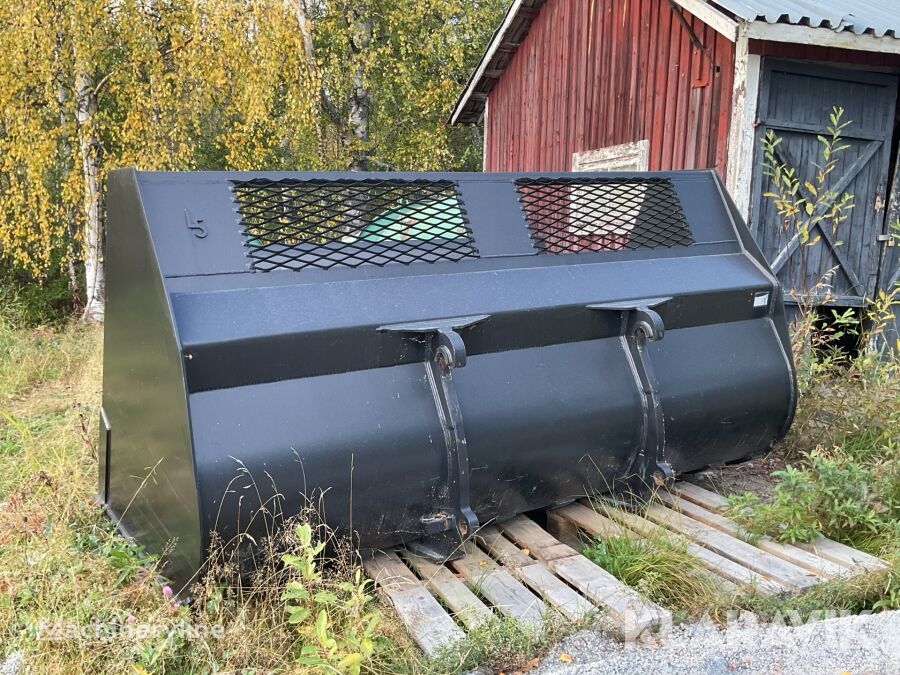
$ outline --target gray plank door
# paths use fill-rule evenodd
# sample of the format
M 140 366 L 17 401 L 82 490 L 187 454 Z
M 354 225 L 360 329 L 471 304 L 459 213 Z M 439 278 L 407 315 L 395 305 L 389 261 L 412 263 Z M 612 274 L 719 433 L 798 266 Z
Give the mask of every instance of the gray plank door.
M 807 293 L 826 277 L 837 306 L 860 306 L 875 293 L 882 254 L 879 236 L 884 232 L 891 140 L 897 97 L 897 77 L 892 75 L 799 62 L 765 59 L 762 67 L 750 219 L 752 231 L 789 296 L 792 291 Z M 845 109 L 843 120 L 852 122 L 843 132 L 849 148 L 839 155 L 839 164 L 830 177 L 830 188 L 838 192 L 848 192 L 854 196 L 854 208 L 834 232 L 830 223 L 811 231 L 811 241 L 820 236 L 818 243 L 801 247 L 795 227 L 782 221 L 771 199 L 762 196 L 771 186 L 762 169 L 763 155 L 760 141 L 769 128 L 784 139 L 778 147 L 779 159 L 797 170 L 802 182 L 807 178 L 813 182 L 816 170 L 812 162 L 822 162 L 819 135 L 828 135 L 829 116 L 834 105 Z
M 881 243 L 880 265 L 878 286 L 880 290 L 888 294 L 897 293 L 900 288 L 900 241 L 898 237 L 900 233 L 900 153 L 897 153 L 893 173 L 893 180 L 885 224 L 885 228 Z M 887 321 L 883 331 L 875 336 L 876 346 L 885 345 L 890 348 L 900 351 L 900 295 L 898 301 L 893 304 L 893 319 Z

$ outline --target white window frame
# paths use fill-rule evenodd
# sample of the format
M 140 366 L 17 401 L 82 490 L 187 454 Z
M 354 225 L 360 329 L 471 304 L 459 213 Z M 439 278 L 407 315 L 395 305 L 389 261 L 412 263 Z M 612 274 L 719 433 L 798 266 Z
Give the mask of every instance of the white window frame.
M 647 171 L 649 166 L 649 139 L 643 139 L 637 141 L 603 148 L 573 153 L 572 160 L 572 171 Z

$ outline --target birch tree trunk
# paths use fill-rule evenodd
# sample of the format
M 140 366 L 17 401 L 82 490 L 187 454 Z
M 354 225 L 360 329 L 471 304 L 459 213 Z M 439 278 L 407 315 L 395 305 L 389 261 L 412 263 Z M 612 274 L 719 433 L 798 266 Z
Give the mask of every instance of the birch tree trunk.
M 346 132 L 346 124 L 332 98 L 329 94 L 321 74 L 317 59 L 314 41 L 311 30 L 309 20 L 306 14 L 305 0 L 294 0 L 295 16 L 303 44 L 304 58 L 310 79 L 312 80 L 313 86 L 318 88 L 318 96 L 319 104 L 331 122 L 338 130 L 342 137 Z M 314 118 L 319 153 L 320 157 L 324 156 L 326 144 L 325 135 L 321 118 L 317 113 Z
M 372 20 L 365 8 L 354 8 L 350 44 L 352 53 L 356 60 L 352 89 L 349 99 L 348 125 L 356 143 L 349 169 L 353 171 L 366 171 L 369 167 L 369 118 L 371 95 L 365 80 L 365 54 L 370 46 L 372 35 Z
M 104 318 L 104 275 L 102 255 L 103 243 L 100 169 L 101 159 L 101 145 L 96 134 L 95 119 L 97 105 L 94 79 L 86 68 L 78 66 L 75 79 L 76 99 L 76 118 L 78 125 L 79 145 L 84 183 L 84 196 L 83 203 L 85 222 L 83 245 L 84 255 L 85 293 L 83 318 L 88 321 L 99 322 Z
M 57 97 L 61 150 L 60 155 L 61 175 L 68 175 L 71 171 L 72 146 L 70 136 L 67 131 L 69 127 L 66 108 L 69 95 L 65 83 L 66 75 L 55 65 L 53 76 L 57 92 Z M 80 307 L 80 287 L 76 265 L 80 253 L 76 250 L 78 241 L 76 219 L 73 207 L 67 203 L 65 207 L 65 218 L 68 235 L 67 255 L 66 265 L 69 289 L 74 308 Z M 58 28 L 55 41 L 53 59 L 53 64 L 59 64 L 63 49 L 64 35 Z M 58 22 L 60 17 L 55 17 Z

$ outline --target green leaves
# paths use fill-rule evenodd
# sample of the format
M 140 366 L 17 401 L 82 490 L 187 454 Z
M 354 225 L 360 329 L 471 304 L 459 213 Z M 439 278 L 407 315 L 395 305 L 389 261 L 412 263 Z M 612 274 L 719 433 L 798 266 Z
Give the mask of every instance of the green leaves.
M 879 461 L 872 462 L 872 456 L 858 458 L 836 449 L 827 454 L 820 448 L 804 455 L 802 466 L 790 465 L 771 474 L 777 481 L 771 502 L 765 503 L 750 493 L 730 499 L 729 515 L 754 534 L 767 534 L 786 542 L 808 541 L 820 535 L 861 545 L 894 529 L 900 514 L 900 486 L 896 478 L 896 458 L 886 474 Z
M 310 608 L 306 607 L 291 605 L 289 605 L 285 608 L 288 615 L 288 623 L 292 624 L 300 624 L 306 621 L 311 614 Z
M 778 149 L 783 140 L 769 128 L 761 140 L 764 159 L 763 174 L 769 178 L 770 187 L 762 195 L 772 203 L 785 231 L 789 238 L 795 237 L 800 246 L 801 269 L 805 269 L 806 249 L 818 245 L 826 232 L 822 228 L 828 227 L 832 236 L 829 245 L 838 246 L 843 242 L 834 241 L 839 227 L 848 217 L 854 206 L 853 194 L 835 191 L 832 186 L 832 175 L 838 166 L 841 154 L 851 146 L 842 141 L 842 131 L 852 123 L 843 119 L 844 109 L 835 106 L 829 116 L 828 136 L 820 134 L 816 137 L 820 145 L 821 164 L 812 160 L 809 164 L 816 170 L 813 178 L 800 178 L 797 167 L 787 165 Z M 815 302 L 822 285 L 827 285 L 827 279 L 823 279 L 815 288 L 788 289 L 803 305 Z M 820 233 L 813 234 L 814 229 L 821 229 Z
M 316 540 L 315 532 L 309 523 L 304 522 L 294 527 L 295 544 L 291 553 L 284 554 L 281 559 L 292 575 L 280 597 L 285 602 L 286 622 L 297 632 L 300 647 L 294 661 L 299 665 L 312 666 L 353 675 L 359 673 L 364 663 L 376 653 L 376 643 L 372 638 L 380 617 L 377 613 L 367 611 L 371 598 L 367 591 L 369 583 L 357 568 L 349 578 L 331 579 L 323 573 L 325 543 Z

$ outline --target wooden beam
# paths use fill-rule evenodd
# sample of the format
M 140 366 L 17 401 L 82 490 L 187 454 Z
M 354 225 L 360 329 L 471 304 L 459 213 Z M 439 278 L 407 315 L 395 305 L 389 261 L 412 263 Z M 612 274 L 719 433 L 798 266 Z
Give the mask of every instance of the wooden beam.
M 678 532 L 692 539 L 697 543 L 762 575 L 795 590 L 805 590 L 817 584 L 821 579 L 806 570 L 733 537 L 715 528 L 702 523 L 670 509 L 656 504 L 650 504 L 646 511 L 646 518 Z
M 880 559 L 839 543 L 820 537 L 809 543 L 797 543 L 796 545 L 821 557 L 844 566 L 852 570 L 866 569 L 873 570 L 886 568 L 887 564 Z M 675 488 L 679 496 L 712 511 L 720 510 L 727 506 L 727 498 L 688 482 L 679 482 Z
M 616 508 L 606 509 L 607 515 L 645 538 L 663 537 L 679 545 L 683 545 L 687 553 L 693 556 L 709 573 L 709 578 L 719 585 L 726 584 L 724 589 L 728 592 L 737 592 L 737 586 L 755 588 L 759 593 L 767 595 L 780 595 L 786 593 L 789 589 L 775 580 L 766 578 L 735 562 L 710 550 L 675 532 L 670 531 L 638 515 Z
M 491 610 L 455 575 L 446 566 L 436 564 L 411 553 L 404 549 L 400 554 L 422 579 L 427 589 L 440 599 L 467 628 L 474 628 L 495 616 Z
M 855 34 L 849 31 L 836 31 L 831 28 L 802 26 L 778 23 L 774 24 L 759 21 L 748 24 L 745 33 L 746 37 L 753 39 L 828 47 L 875 52 L 900 54 L 900 39 L 886 36 L 876 37 L 870 34 Z
M 821 577 L 845 576 L 848 572 L 844 567 L 797 547 L 777 542 L 766 536 L 761 536 L 754 543 L 756 547 L 794 564 L 804 568 Z M 691 518 L 739 539 L 748 539 L 748 534 L 734 522 L 717 513 L 708 510 L 687 500 L 682 500 L 677 496 L 664 491 L 659 491 L 658 496 L 662 502 L 671 508 Z
M 738 30 L 735 45 L 735 56 L 731 114 L 729 130 L 727 173 L 726 186 L 744 220 L 748 222 L 755 151 L 755 130 L 759 90 L 760 56 L 749 53 L 749 39 L 746 33 L 746 25 L 742 24 Z
M 558 518 L 563 518 L 585 531 L 591 534 L 602 538 L 627 537 L 629 532 L 598 513 L 593 509 L 577 502 L 559 508 L 553 511 L 548 512 L 548 517 L 553 514 Z
M 368 576 L 375 582 L 376 586 L 394 607 L 398 615 L 415 641 L 427 655 L 434 656 L 444 647 L 464 638 L 464 633 L 419 580 L 394 552 L 382 552 L 364 561 L 363 566 Z
M 856 549 L 823 537 L 819 537 L 808 543 L 797 543 L 798 546 L 819 556 L 845 566 L 854 571 L 874 571 L 887 569 L 888 565 L 882 560 Z
M 728 506 L 728 500 L 723 496 L 709 490 L 703 488 L 692 483 L 682 481 L 677 483 L 676 490 L 679 496 L 703 507 L 714 511 L 722 509 Z
M 738 23 L 722 12 L 713 7 L 702 0 L 672 0 L 678 5 L 725 37 L 733 43 L 736 38 Z
M 606 609 L 608 616 L 612 621 L 611 628 L 626 639 L 633 639 L 645 632 L 664 625 L 671 625 L 672 618 L 671 613 L 648 600 L 597 565 L 568 546 L 558 543 L 551 535 L 525 516 L 518 516 L 497 526 L 520 547 L 527 549 L 529 553 L 540 560 L 551 570 L 592 601 Z
M 544 564 L 527 555 L 513 543 L 494 528 L 483 528 L 478 536 L 483 547 L 518 579 L 528 586 L 554 608 L 571 621 L 580 622 L 597 612 L 597 608 L 585 598 L 576 592 L 558 577 Z
M 537 629 L 541 627 L 547 609 L 543 602 L 512 576 L 508 570 L 501 567 L 470 541 L 465 544 L 466 556 L 449 563 L 453 570 L 462 575 L 469 587 L 484 597 L 503 614 L 515 619 L 523 624 Z

